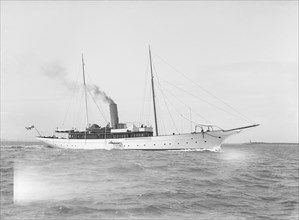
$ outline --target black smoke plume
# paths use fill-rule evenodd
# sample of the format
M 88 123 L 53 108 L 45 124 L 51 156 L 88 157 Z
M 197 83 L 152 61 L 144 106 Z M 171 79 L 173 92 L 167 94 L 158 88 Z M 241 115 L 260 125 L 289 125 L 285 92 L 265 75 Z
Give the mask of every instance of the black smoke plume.
M 87 87 L 88 91 L 92 92 L 94 96 L 94 97 L 99 98 L 101 98 L 103 101 L 108 103 L 109 104 L 115 104 L 114 100 L 110 97 L 96 85 L 92 84 L 88 84 Z
M 52 63 L 47 65 L 43 67 L 43 71 L 48 77 L 57 79 L 61 81 L 63 85 L 65 85 L 68 89 L 72 91 L 77 90 L 83 85 L 76 82 L 67 79 L 67 72 L 60 62 L 54 62 Z M 87 90 L 93 94 L 95 98 L 99 98 L 106 102 L 110 104 L 115 103 L 111 97 L 110 97 L 96 85 L 94 84 L 87 84 L 86 86 Z

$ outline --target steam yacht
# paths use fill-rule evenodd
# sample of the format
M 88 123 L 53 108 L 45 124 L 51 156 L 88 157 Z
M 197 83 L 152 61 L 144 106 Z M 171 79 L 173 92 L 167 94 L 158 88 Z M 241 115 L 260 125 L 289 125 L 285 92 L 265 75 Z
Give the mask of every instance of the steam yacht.
M 258 126 L 258 124 L 254 124 L 244 127 L 235 128 L 227 130 L 220 129 L 216 126 L 210 125 L 196 124 L 194 132 L 179 134 L 159 135 L 156 109 L 154 79 L 152 65 L 151 51 L 149 47 L 149 52 L 151 76 L 151 89 L 152 95 L 155 126 L 155 136 L 153 127 L 149 126 L 123 123 L 119 122 L 117 105 L 113 102 L 110 103 L 110 123 L 107 125 L 102 127 L 96 124 L 93 124 L 87 127 L 84 131 L 80 131 L 73 129 L 55 129 L 56 134 L 52 136 L 45 136 L 41 135 L 37 136 L 37 140 L 53 147 L 72 149 L 101 149 L 142 150 L 183 150 L 187 149 L 196 150 L 202 150 L 219 151 L 224 140 L 230 136 L 238 133 L 242 130 L 248 128 Z M 83 76 L 83 83 L 85 91 L 85 101 L 86 99 L 86 87 L 85 80 L 84 61 L 82 56 Z M 86 115 L 87 113 L 87 104 L 86 102 Z

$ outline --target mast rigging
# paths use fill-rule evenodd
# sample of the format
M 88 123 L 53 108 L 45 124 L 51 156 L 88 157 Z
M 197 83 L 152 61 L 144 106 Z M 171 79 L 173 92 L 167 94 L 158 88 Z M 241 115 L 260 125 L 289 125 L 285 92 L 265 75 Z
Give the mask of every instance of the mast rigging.
M 150 45 L 149 48 L 149 52 L 150 62 L 151 78 L 152 90 L 153 102 L 154 114 L 155 124 L 156 136 L 160 135 L 158 133 L 158 128 L 157 119 L 156 110 L 155 97 L 154 84 L 154 80 L 153 80 L 154 78 L 152 69 L 152 65 L 151 52 Z
M 86 117 L 87 129 L 89 126 L 88 113 L 87 98 L 87 93 L 86 88 L 85 77 L 84 62 L 83 53 L 82 56 L 82 61 L 83 77 L 84 90 L 85 96 L 85 103 L 86 113 Z

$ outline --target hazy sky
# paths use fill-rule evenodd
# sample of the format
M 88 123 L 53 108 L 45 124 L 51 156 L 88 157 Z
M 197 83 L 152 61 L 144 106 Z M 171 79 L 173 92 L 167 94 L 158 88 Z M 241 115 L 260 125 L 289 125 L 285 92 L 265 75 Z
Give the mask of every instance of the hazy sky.
M 117 103 L 121 122 L 140 122 L 154 124 L 149 90 L 148 45 L 152 47 L 154 68 L 157 74 L 156 81 L 157 89 L 159 126 L 162 133 L 190 132 L 190 122 L 184 118 L 190 118 L 190 107 L 192 121 L 216 124 L 223 128 L 229 128 L 249 125 L 247 121 L 235 116 L 237 113 L 196 85 L 197 84 L 221 99 L 248 118 L 250 122 L 260 123 L 261 127 L 253 128 L 231 138 L 227 142 L 267 141 L 274 142 L 298 142 L 298 1 L 182 1 L 148 2 L 68 1 L 63 2 L 53 1 L 1 1 L 1 138 L 17 140 L 34 140 L 35 131 L 25 131 L 25 127 L 33 124 L 42 132 L 51 133 L 57 126 L 83 128 L 85 123 L 83 92 L 79 87 L 71 87 L 77 83 L 82 83 L 81 53 L 84 54 L 87 84 L 95 84 Z M 104 113 L 106 122 L 89 96 L 88 100 L 90 122 L 105 125 L 109 119 L 108 104 L 99 99 L 95 100 Z M 190 80 L 183 76 L 178 71 L 187 76 Z

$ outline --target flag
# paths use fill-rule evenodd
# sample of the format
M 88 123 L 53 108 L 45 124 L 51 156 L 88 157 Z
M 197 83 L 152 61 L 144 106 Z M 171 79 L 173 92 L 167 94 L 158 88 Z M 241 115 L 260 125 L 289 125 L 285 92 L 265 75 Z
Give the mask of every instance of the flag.
M 34 125 L 33 125 L 29 127 L 24 127 L 28 130 L 30 130 L 34 128 Z

